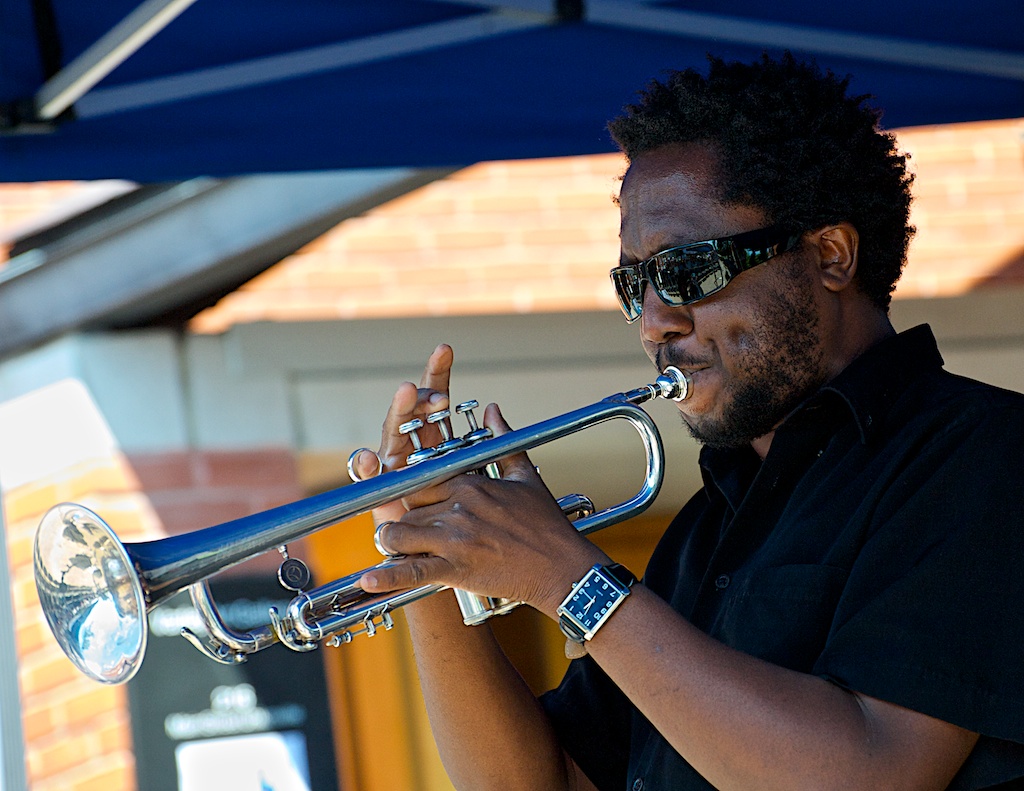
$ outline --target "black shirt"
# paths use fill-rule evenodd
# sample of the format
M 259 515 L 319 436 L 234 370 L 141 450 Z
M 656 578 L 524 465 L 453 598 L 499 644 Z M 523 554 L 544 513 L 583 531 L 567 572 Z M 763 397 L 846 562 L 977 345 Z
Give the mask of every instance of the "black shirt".
M 930 715 L 983 734 L 950 790 L 965 791 L 1011 782 L 1004 787 L 1023 789 L 1024 743 L 1024 396 L 946 373 L 930 329 L 921 327 L 882 341 L 796 410 L 778 430 L 763 464 L 750 447 L 731 451 L 701 450 L 704 485 L 672 522 L 650 560 L 643 583 L 706 633 L 732 647 L 790 669 L 823 677 L 838 685 Z M 573 661 L 560 687 L 541 699 L 566 749 L 601 791 L 712 789 L 646 721 L 589 657 Z

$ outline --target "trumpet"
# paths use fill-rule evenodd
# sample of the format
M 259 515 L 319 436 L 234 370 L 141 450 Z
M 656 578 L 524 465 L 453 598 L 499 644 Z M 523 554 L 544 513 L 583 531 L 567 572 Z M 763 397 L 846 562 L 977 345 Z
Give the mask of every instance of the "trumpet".
M 643 487 L 628 500 L 596 512 L 587 497 L 572 495 L 559 501 L 565 513 L 579 517 L 572 524 L 584 535 L 642 513 L 659 494 L 664 475 L 664 454 L 661 437 L 651 417 L 638 405 L 658 397 L 682 402 L 691 394 L 689 375 L 670 366 L 651 384 L 610 396 L 593 404 L 497 437 L 486 430 L 472 430 L 466 443 L 413 464 L 306 499 L 187 534 L 149 541 L 124 544 L 100 517 L 84 506 L 66 502 L 52 507 L 41 520 L 34 542 L 34 573 L 41 606 L 58 644 L 81 672 L 100 683 L 123 684 L 136 673 L 144 657 L 148 632 L 147 613 L 174 594 L 186 589 L 207 632 L 206 640 L 184 628 L 181 634 L 217 663 L 234 664 L 277 642 L 297 651 L 314 650 L 322 641 L 335 647 L 393 626 L 393 611 L 446 588 L 440 585 L 427 585 L 385 594 L 368 594 L 357 583 L 368 568 L 306 591 L 310 575 L 301 560 L 287 556 L 287 544 L 323 528 L 464 473 L 480 471 L 509 456 L 526 451 L 612 419 L 625 419 L 639 434 L 647 457 Z M 277 577 L 296 594 L 282 613 L 270 607 L 268 624 L 245 633 L 226 626 L 209 591 L 208 577 L 275 548 L 285 557 Z M 480 623 L 491 614 L 511 610 L 516 602 L 492 600 L 464 616 L 467 623 Z M 383 568 L 397 561 L 390 557 L 373 568 Z M 460 602 L 471 595 L 460 591 Z

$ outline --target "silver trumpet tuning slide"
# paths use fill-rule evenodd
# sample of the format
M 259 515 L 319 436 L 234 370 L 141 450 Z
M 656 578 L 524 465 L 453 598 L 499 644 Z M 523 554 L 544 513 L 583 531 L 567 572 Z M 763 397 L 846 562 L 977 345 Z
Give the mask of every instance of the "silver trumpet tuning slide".
M 572 523 L 584 535 L 642 513 L 659 494 L 664 475 L 664 450 L 656 425 L 639 404 L 658 397 L 680 401 L 690 396 L 691 382 L 685 373 L 671 366 L 652 383 L 498 437 L 481 439 L 424 461 L 290 504 L 183 535 L 124 544 L 98 515 L 81 505 L 62 502 L 44 515 L 34 541 L 34 573 L 42 609 L 57 642 L 75 665 L 90 678 L 106 684 L 124 683 L 136 673 L 145 653 L 148 632 L 147 613 L 174 594 L 187 588 L 208 634 L 206 640 L 184 629 L 182 634 L 210 658 L 228 665 L 244 661 L 250 654 L 279 642 L 297 651 L 314 650 L 322 641 L 335 646 L 351 641 L 354 635 L 392 628 L 392 611 L 445 588 L 436 584 L 384 594 L 368 594 L 356 585 L 367 568 L 310 590 L 304 590 L 302 561 L 287 559 L 278 577 L 297 593 L 282 614 L 271 608 L 268 625 L 243 633 L 230 629 L 221 619 L 206 582 L 210 576 L 267 551 L 280 549 L 287 558 L 286 545 L 328 526 L 456 476 L 480 470 L 501 459 L 552 442 L 608 420 L 624 419 L 636 428 L 645 449 L 647 465 L 643 487 L 630 499 L 594 513 L 577 494 L 560 501 L 565 511 L 585 514 Z

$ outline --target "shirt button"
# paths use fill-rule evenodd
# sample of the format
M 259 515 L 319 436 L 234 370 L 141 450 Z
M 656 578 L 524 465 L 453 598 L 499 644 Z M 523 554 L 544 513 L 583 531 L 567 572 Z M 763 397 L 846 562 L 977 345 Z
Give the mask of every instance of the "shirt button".
M 643 787 L 644 787 L 644 783 L 642 778 L 637 778 L 634 782 L 632 786 L 632 791 L 642 791 Z
M 730 576 L 726 574 L 723 574 L 718 576 L 715 580 L 715 585 L 718 590 L 722 590 L 728 587 L 731 581 Z

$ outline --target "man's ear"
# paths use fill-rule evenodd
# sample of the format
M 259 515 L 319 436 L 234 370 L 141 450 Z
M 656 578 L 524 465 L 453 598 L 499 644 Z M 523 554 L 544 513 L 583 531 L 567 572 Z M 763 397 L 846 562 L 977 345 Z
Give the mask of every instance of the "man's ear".
M 859 235 L 855 227 L 847 221 L 819 229 L 812 237 L 812 243 L 816 241 L 819 258 L 819 268 L 822 285 L 829 291 L 839 292 L 847 288 L 852 282 L 857 270 L 858 262 Z

